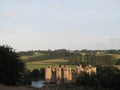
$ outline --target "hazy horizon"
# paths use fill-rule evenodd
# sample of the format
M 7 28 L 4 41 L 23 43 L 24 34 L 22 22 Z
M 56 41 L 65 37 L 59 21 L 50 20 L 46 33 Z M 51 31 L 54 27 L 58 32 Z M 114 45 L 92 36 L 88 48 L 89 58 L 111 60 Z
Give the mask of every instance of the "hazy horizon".
M 0 0 L 0 45 L 9 45 L 16 49 L 18 50 L 16 51 L 37 50 L 45 50 L 52 49 L 50 50 L 61 49 L 79 50 L 84 49 L 98 50 L 115 49 L 120 49 L 120 1 L 118 0 Z

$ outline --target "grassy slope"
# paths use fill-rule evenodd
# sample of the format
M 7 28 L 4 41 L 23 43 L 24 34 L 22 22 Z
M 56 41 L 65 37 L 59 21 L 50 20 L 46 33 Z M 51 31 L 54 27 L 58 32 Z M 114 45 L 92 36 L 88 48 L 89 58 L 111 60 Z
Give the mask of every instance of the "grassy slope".
M 30 62 L 26 64 L 28 69 L 30 70 L 37 69 L 44 68 L 50 65 L 55 66 L 59 65 L 60 64 L 64 64 L 68 61 L 67 60 L 59 59 L 49 59 L 47 60 L 43 60 L 32 62 Z
M 56 66 L 57 65 L 62 64 L 66 64 L 67 60 L 62 59 L 64 58 L 59 58 L 57 59 L 51 59 L 43 60 L 35 61 L 37 60 L 30 62 L 26 62 L 26 65 L 29 70 L 37 69 L 44 68 L 50 65 Z M 21 59 L 24 61 L 28 59 L 29 58 L 33 58 L 38 56 L 42 56 L 46 54 L 42 53 L 38 53 L 40 54 L 34 54 L 31 56 L 21 56 Z
M 29 56 L 24 55 L 26 56 L 21 56 L 21 59 L 24 60 L 28 59 L 29 58 L 33 58 L 39 56 L 46 55 L 43 53 L 38 53 L 40 54 L 35 54 L 31 56 L 27 55 Z
M 28 69 L 30 70 L 43 68 L 48 67 L 46 66 L 51 65 L 55 66 L 61 64 L 66 64 L 67 60 L 63 60 L 63 58 L 59 58 L 57 59 L 50 59 L 37 61 L 31 62 L 26 63 Z M 21 59 L 24 61 L 31 57 L 35 57 L 45 55 L 44 53 L 38 53 L 40 54 L 35 54 L 31 56 L 21 56 Z M 96 54 L 99 55 L 111 55 L 115 57 L 116 59 L 120 59 L 120 55 L 118 54 Z M 120 65 L 113 65 L 116 67 L 120 68 Z M 73 68 L 74 68 L 74 66 L 70 66 Z M 83 54 L 84 54 L 84 53 L 83 52 Z

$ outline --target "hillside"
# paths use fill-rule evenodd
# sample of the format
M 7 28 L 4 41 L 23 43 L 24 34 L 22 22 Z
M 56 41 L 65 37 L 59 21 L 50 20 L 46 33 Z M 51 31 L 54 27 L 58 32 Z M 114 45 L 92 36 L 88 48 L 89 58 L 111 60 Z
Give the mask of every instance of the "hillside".
M 61 49 L 52 51 L 51 50 L 41 51 L 40 50 L 36 51 L 18 52 L 18 53 L 23 62 L 25 62 L 29 70 L 38 69 L 43 68 L 49 65 L 53 65 L 54 66 L 62 64 L 64 65 L 67 64 L 73 67 L 75 67 L 73 66 L 79 64 L 83 64 L 87 65 L 85 64 L 100 65 L 115 65 L 113 66 L 119 65 L 116 67 L 119 67 L 120 61 L 120 54 L 117 50 L 116 52 L 112 50 L 113 51 L 107 50 L 105 52 L 105 50 L 100 51 L 96 50 L 97 51 L 89 50 L 83 50 L 79 51 L 79 50 L 72 51 L 64 49 Z

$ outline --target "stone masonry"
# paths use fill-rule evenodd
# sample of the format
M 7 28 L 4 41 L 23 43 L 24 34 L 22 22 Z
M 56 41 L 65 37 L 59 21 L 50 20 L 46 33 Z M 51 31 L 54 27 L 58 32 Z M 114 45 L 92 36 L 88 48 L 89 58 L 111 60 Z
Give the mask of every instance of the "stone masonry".
M 71 68 L 66 65 L 67 66 L 62 66 L 64 65 L 60 66 L 55 67 L 57 68 L 50 67 L 52 66 L 47 66 L 49 67 L 45 68 L 45 82 L 48 83 L 54 83 L 58 84 L 65 83 L 75 83 L 77 78 L 80 73 L 81 72 L 85 72 L 89 74 L 91 77 L 92 74 L 96 74 L 97 72 L 96 67 L 91 67 L 93 66 L 89 65 L 84 68 L 80 65 L 76 66 L 76 69 L 75 70 L 71 70 Z

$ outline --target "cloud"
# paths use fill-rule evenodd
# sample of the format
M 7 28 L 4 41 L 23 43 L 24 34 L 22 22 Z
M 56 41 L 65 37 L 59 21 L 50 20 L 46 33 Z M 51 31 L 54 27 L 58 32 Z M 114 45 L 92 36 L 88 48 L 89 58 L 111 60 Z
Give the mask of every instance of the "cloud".
M 10 11 L 5 14 L 7 17 L 15 17 L 15 13 Z

